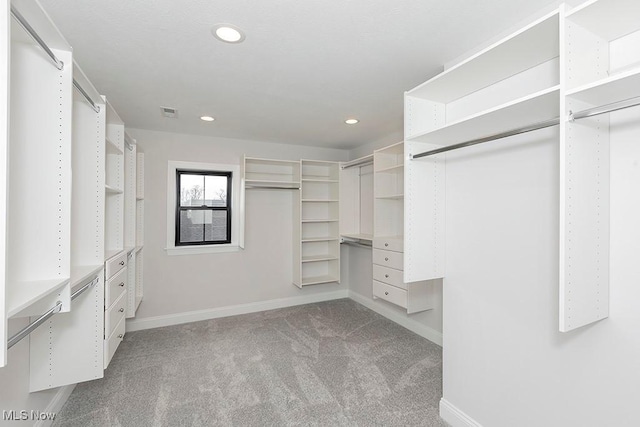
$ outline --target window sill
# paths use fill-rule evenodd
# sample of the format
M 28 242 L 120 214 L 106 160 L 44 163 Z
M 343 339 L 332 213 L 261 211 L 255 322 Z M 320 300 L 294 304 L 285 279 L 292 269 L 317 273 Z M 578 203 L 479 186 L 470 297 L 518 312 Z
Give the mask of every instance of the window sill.
M 236 252 L 240 251 L 240 247 L 236 245 L 210 245 L 194 246 L 172 247 L 165 248 L 167 254 L 171 256 L 178 255 L 192 255 L 196 254 L 219 253 L 225 253 Z

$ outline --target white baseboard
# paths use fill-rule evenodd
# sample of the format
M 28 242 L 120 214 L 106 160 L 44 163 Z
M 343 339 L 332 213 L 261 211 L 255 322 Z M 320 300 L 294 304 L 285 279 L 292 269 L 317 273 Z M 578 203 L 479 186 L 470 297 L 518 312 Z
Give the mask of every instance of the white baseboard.
M 441 398 L 439 407 L 440 409 L 440 417 L 453 427 L 482 427 L 482 425 L 474 420 L 462 411 L 460 410 L 445 399 Z
M 145 318 L 126 320 L 126 331 L 130 332 L 180 324 L 250 313 L 319 302 L 339 299 L 348 298 L 349 294 L 347 289 L 336 291 L 310 295 L 270 300 L 224 307 L 159 316 Z
M 442 346 L 443 338 L 442 333 L 432 328 L 428 327 L 417 321 L 409 317 L 403 315 L 393 310 L 374 303 L 374 300 L 357 293 L 350 291 L 348 296 L 353 300 L 411 331 L 440 346 Z
M 68 399 L 77 384 L 70 384 L 72 385 L 63 386 L 59 388 L 56 394 L 47 406 L 43 412 L 48 413 L 52 413 L 59 414 L 62 408 Z M 34 427 L 48 427 L 53 424 L 54 420 L 39 420 L 34 423 Z

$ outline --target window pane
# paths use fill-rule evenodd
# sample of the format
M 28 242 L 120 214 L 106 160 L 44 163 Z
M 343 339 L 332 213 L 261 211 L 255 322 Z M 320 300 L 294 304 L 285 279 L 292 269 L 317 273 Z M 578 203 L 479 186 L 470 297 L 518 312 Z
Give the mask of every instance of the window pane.
M 180 174 L 180 196 L 181 206 L 201 206 L 205 204 L 204 201 L 205 175 Z
M 215 211 L 204 211 L 204 218 L 206 223 L 205 228 L 205 239 L 208 241 L 223 241 L 227 239 L 227 211 L 221 211 L 217 210 Z
M 204 229 L 203 225 L 204 215 L 205 211 L 191 210 L 180 211 L 180 242 L 202 242 L 204 239 Z
M 205 202 L 208 206 L 225 207 L 227 206 L 227 176 L 205 176 Z

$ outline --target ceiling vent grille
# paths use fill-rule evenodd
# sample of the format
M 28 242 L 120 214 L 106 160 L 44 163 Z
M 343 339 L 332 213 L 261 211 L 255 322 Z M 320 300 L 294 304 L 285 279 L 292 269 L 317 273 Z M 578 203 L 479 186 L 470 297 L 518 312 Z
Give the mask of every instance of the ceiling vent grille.
M 178 110 L 174 108 L 161 106 L 160 108 L 161 110 L 161 114 L 163 117 L 170 118 L 177 118 L 178 116 Z

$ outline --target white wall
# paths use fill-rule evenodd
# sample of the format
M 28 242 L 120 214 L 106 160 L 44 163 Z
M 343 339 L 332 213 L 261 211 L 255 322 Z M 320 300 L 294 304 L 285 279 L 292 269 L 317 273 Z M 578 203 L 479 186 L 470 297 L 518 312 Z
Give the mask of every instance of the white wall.
M 342 285 L 328 284 L 309 286 L 301 290 L 292 284 L 292 191 L 247 190 L 246 201 L 245 249 L 238 252 L 194 255 L 168 256 L 164 249 L 166 245 L 166 228 L 167 164 L 168 160 L 239 164 L 243 154 L 254 157 L 297 160 L 302 158 L 326 160 L 347 160 L 348 151 L 218 138 L 213 138 L 133 129 L 129 132 L 137 140 L 139 147 L 145 154 L 145 236 L 144 259 L 144 297 L 136 316 L 136 321 L 152 317 L 203 310 L 334 291 L 347 288 L 346 276 Z
M 546 130 L 519 137 L 519 141 L 496 142 L 449 154 L 447 158 L 447 267 L 444 289 L 444 399 L 483 426 L 638 426 L 640 421 L 637 405 L 640 394 L 640 311 L 637 307 L 640 296 L 640 265 L 636 260 L 640 247 L 640 193 L 637 186 L 640 181 L 640 147 L 637 143 L 640 132 L 637 110 L 617 113 L 618 120 L 627 119 L 612 135 L 612 208 L 611 298 L 609 318 L 569 333 L 558 333 L 559 161 L 557 130 Z M 635 114 L 636 125 L 628 124 Z

